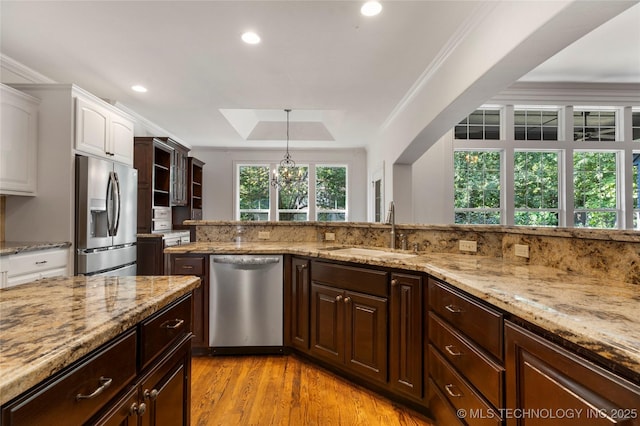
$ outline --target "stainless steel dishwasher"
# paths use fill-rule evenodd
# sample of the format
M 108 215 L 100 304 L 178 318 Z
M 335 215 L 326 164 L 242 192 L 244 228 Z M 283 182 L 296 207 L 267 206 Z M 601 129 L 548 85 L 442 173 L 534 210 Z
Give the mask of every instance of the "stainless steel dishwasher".
M 283 257 L 274 255 L 211 255 L 210 260 L 210 309 L 209 344 L 214 354 L 269 353 L 281 353 L 283 346 Z

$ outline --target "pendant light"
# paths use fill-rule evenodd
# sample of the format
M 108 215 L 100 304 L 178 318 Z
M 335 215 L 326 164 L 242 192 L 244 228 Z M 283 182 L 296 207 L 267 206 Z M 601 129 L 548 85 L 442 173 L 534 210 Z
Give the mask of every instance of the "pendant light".
M 295 173 L 296 163 L 291 157 L 289 150 L 289 114 L 292 109 L 285 109 L 286 115 L 286 152 L 283 159 L 279 162 L 279 168 L 274 169 L 271 181 L 271 185 L 279 189 L 285 186 L 291 185 L 293 183 L 300 180 L 301 177 L 299 173 Z

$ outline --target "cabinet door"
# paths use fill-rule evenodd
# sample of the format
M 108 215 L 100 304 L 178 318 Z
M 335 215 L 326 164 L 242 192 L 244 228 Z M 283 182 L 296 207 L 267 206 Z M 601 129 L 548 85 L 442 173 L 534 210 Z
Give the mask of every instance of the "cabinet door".
M 349 369 L 362 375 L 384 383 L 387 383 L 387 300 L 383 298 L 347 291 L 342 301 L 345 312 L 345 361 Z
M 621 378 L 514 324 L 505 323 L 507 408 L 529 413 L 545 410 L 552 413 L 570 413 L 575 417 L 562 419 L 562 425 L 640 425 L 640 387 Z M 522 425 L 555 424 L 553 420 L 534 416 L 518 417 L 508 417 L 507 425 Z
M 37 120 L 38 104 L 26 98 L 26 96 L 18 93 L 12 89 L 2 86 L 0 114 L 1 131 L 0 140 L 0 194 L 35 195 L 37 175 Z
M 133 150 L 134 128 L 134 123 L 126 119 L 115 114 L 112 113 L 110 122 L 109 143 L 106 154 L 115 160 L 129 165 L 133 165 Z
M 344 345 L 344 298 L 343 291 L 311 282 L 311 353 L 321 358 L 340 364 L 344 364 L 344 355 L 343 351 Z
M 142 426 L 163 426 L 188 425 L 190 417 L 190 388 L 189 384 L 190 368 L 190 343 L 187 338 L 176 350 L 166 355 L 156 368 L 151 371 L 141 383 L 142 397 L 143 401 L 146 405 L 146 413 L 140 417 Z
M 98 419 L 89 423 L 98 426 L 136 426 L 138 423 L 138 418 L 146 413 L 146 404 L 139 402 L 138 388 L 134 386 L 125 396 L 121 398 Z
M 291 345 L 297 348 L 305 351 L 309 349 L 309 303 L 310 299 L 309 288 L 309 260 L 297 258 L 293 258 L 291 264 L 292 274 L 291 279 L 290 298 L 290 316 L 291 338 Z
M 423 378 L 422 363 L 423 358 L 422 347 L 422 277 L 404 274 L 392 274 L 391 279 L 390 314 L 390 383 L 392 388 L 415 398 L 421 399 L 423 389 L 422 382 Z
M 108 137 L 110 112 L 107 109 L 78 97 L 76 100 L 76 124 L 75 147 L 77 150 L 104 157 L 109 143 Z

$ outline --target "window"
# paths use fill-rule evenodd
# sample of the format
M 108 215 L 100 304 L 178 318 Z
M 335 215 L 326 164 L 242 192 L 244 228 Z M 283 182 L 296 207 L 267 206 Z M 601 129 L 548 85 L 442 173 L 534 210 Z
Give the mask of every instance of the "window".
M 269 220 L 270 206 L 270 181 L 269 165 L 239 165 L 238 170 L 239 214 L 239 220 L 250 221 L 265 221 Z
M 494 151 L 461 151 L 454 152 L 454 168 L 455 176 L 454 180 L 455 192 L 454 199 L 455 213 L 455 223 L 464 224 L 500 224 L 500 202 L 501 194 L 500 190 L 501 156 L 500 152 Z
M 640 141 L 640 112 L 636 111 L 632 111 L 632 140 L 635 141 Z
M 344 166 L 321 166 L 319 165 L 315 167 L 316 175 L 315 181 L 316 187 L 316 221 L 346 221 L 346 208 L 347 168 Z
M 495 140 L 500 139 L 500 111 L 495 109 L 478 109 L 472 113 L 455 126 L 455 139 Z
M 292 183 L 284 186 L 278 190 L 278 214 L 277 216 L 279 221 L 307 221 L 309 208 L 309 166 L 296 166 L 291 171 L 293 175 L 297 177 Z M 280 167 L 278 173 L 282 176 L 288 171 Z
M 640 167 L 640 152 L 634 152 L 633 155 L 632 177 L 632 181 L 633 207 L 633 229 L 640 230 L 640 175 L 639 171 Z
M 616 140 L 616 111 L 608 110 L 590 110 L 586 111 L 574 110 L 574 124 L 573 128 L 574 134 L 574 141 L 606 141 L 610 142 Z
M 615 228 L 617 224 L 617 154 L 613 152 L 585 151 L 576 151 L 573 156 L 574 168 L 574 226 L 579 227 L 604 228 Z
M 324 165 L 311 163 L 296 166 L 292 171 L 292 182 L 278 189 L 271 185 L 271 176 L 277 166 L 276 164 L 238 164 L 236 168 L 236 219 L 244 221 L 307 221 L 311 220 L 326 221 L 348 221 L 347 165 Z M 279 168 L 277 173 L 282 177 L 287 173 L 287 169 Z
M 515 140 L 558 140 L 558 110 L 522 109 L 516 109 L 514 112 L 514 124 Z
M 515 214 L 514 225 L 541 226 L 559 226 L 559 195 L 558 152 L 545 152 L 515 151 L 514 156 L 514 198 Z

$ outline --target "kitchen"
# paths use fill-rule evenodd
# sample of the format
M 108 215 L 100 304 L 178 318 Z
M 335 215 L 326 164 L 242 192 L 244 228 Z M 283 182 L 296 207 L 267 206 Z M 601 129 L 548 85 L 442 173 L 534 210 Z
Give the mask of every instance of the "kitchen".
M 441 137 L 480 104 L 544 102 L 520 82 L 506 91 L 517 79 L 562 48 L 619 13 L 633 3 L 603 2 L 590 6 L 577 2 L 562 7 L 546 2 L 547 8 L 515 10 L 512 3 L 473 2 L 475 9 L 460 1 L 450 5 L 415 2 L 389 2 L 378 17 L 360 17 L 357 2 L 334 2 L 327 9 L 322 2 L 293 2 L 291 11 L 272 10 L 267 3 L 243 2 L 232 19 L 216 9 L 216 2 L 204 2 L 185 17 L 200 40 L 214 39 L 233 44 L 248 24 L 233 21 L 261 17 L 287 29 L 275 43 L 262 33 L 263 42 L 253 46 L 238 44 L 238 63 L 226 70 L 223 59 L 205 74 L 217 76 L 220 87 L 238 80 L 235 100 L 219 103 L 219 111 L 195 110 L 177 96 L 168 104 L 151 86 L 147 95 L 124 92 L 135 80 L 108 91 L 105 81 L 110 65 L 85 77 L 77 71 L 89 67 L 82 59 L 68 71 L 59 70 L 59 60 L 23 50 L 20 37 L 44 44 L 42 34 L 55 34 L 60 54 L 73 58 L 72 49 L 82 50 L 87 61 L 94 51 L 82 43 L 97 40 L 78 40 L 78 34 L 91 34 L 94 26 L 111 32 L 116 47 L 100 53 L 127 65 L 127 79 L 157 80 L 156 87 L 176 87 L 184 96 L 211 97 L 219 88 L 203 89 L 182 73 L 197 72 L 187 57 L 176 57 L 187 44 L 187 32 L 159 35 L 172 59 L 168 74 L 180 74 L 180 83 L 166 81 L 158 70 L 150 71 L 150 61 L 135 61 L 116 52 L 154 50 L 148 34 L 134 40 L 111 28 L 99 18 L 121 10 L 104 3 L 71 7 L 53 3 L 38 11 L 3 3 L 2 83 L 77 83 L 83 88 L 67 87 L 69 100 L 81 92 L 84 97 L 118 100 L 102 106 L 133 123 L 135 137 L 167 136 L 190 147 L 189 155 L 203 161 L 202 221 L 193 227 L 195 245 L 168 249 L 168 254 L 196 256 L 236 253 L 235 240 L 258 244 L 258 248 L 245 247 L 250 252 L 278 251 L 285 256 L 317 257 L 398 270 L 417 270 L 410 259 L 372 259 L 372 255 L 351 255 L 319 250 L 330 245 L 389 247 L 389 225 L 357 225 L 385 214 L 391 200 L 395 202 L 398 231 L 406 236 L 409 250 L 417 242 L 422 253 L 459 253 L 455 240 L 476 240 L 478 254 L 523 263 L 510 249 L 526 240 L 530 251 L 529 264 L 549 262 L 541 266 L 584 272 L 591 278 L 637 285 L 637 231 L 632 231 L 632 209 L 625 213 L 626 228 L 613 231 L 494 231 L 484 228 L 425 228 L 426 224 L 451 223 L 453 207 L 446 177 L 454 171 L 438 163 L 452 163 L 451 153 Z M 304 225 L 289 223 L 295 232 L 286 232 L 284 221 L 268 225 L 227 223 L 240 218 L 236 173 L 242 165 L 277 164 L 285 151 L 285 108 L 291 108 L 292 156 L 298 164 L 318 169 L 324 164 L 346 166 L 348 198 L 342 212 L 352 226 L 321 222 Z M 69 242 L 67 265 L 74 265 L 76 222 L 68 207 L 74 204 L 74 137 L 71 101 L 68 111 L 58 111 L 58 130 L 39 127 L 38 144 L 47 139 L 48 151 L 39 151 L 36 197 L 4 196 L 4 240 Z M 165 22 L 181 9 L 174 4 L 164 2 L 146 10 L 139 4 L 123 4 L 127 9 L 116 29 L 123 29 L 144 11 L 149 22 Z M 607 100 L 625 108 L 623 114 L 631 114 L 638 105 L 637 85 L 612 86 L 602 92 Z M 314 72 L 299 91 L 310 93 L 316 83 L 313 98 L 294 96 L 294 80 L 260 81 L 249 70 L 264 68 L 282 76 Z M 488 30 L 505 24 L 510 13 L 518 16 L 527 10 L 527 25 L 510 28 L 514 36 L 496 45 L 495 34 Z M 313 145 L 296 134 L 301 125 L 322 122 L 332 138 Z M 427 273 L 486 300 L 482 290 L 473 290 L 433 260 Z M 323 65 L 310 54 L 322 47 L 314 34 L 328 34 L 328 46 L 349 42 Z M 491 41 L 494 56 L 472 57 L 477 67 L 464 67 L 470 54 Z M 295 42 L 311 42 L 296 57 L 283 47 Z M 564 103 L 579 97 L 580 86 L 567 84 Z M 61 198 L 47 199 L 54 190 L 62 182 L 70 187 Z M 76 29 L 64 31 L 53 23 L 75 18 Z M 386 37 L 400 32 L 404 50 L 390 45 Z M 205 22 L 218 11 L 221 17 L 213 34 Z M 582 23 L 561 34 L 555 29 L 573 22 L 579 13 Z M 48 108 L 44 96 L 33 96 L 42 112 Z M 280 66 L 268 68 L 260 48 Z M 273 201 L 265 211 L 273 218 L 280 214 Z M 492 306 L 509 312 L 504 303 L 491 298 Z M 219 57 L 231 61 L 224 47 L 218 47 Z M 384 66 L 380 61 L 403 64 L 404 68 Z M 352 63 L 352 69 L 336 68 L 335 63 Z M 294 29 L 308 35 L 292 41 Z M 351 106 L 356 92 L 363 105 Z M 267 186 L 268 197 L 275 197 L 276 188 Z M 555 255 L 550 260 L 539 255 L 546 250 Z M 371 181 L 381 183 L 375 197 Z M 433 42 L 423 46 L 410 37 Z M 28 36 L 19 28 L 34 28 Z M 156 112 L 148 104 L 165 106 Z M 439 209 L 429 201 L 442 200 Z M 311 275 L 321 267 L 311 265 Z M 429 25 L 441 31 L 428 32 Z M 68 146 L 64 152 L 53 147 Z M 352 60 L 362 54 L 364 61 Z M 554 93 L 550 84 L 545 93 Z

